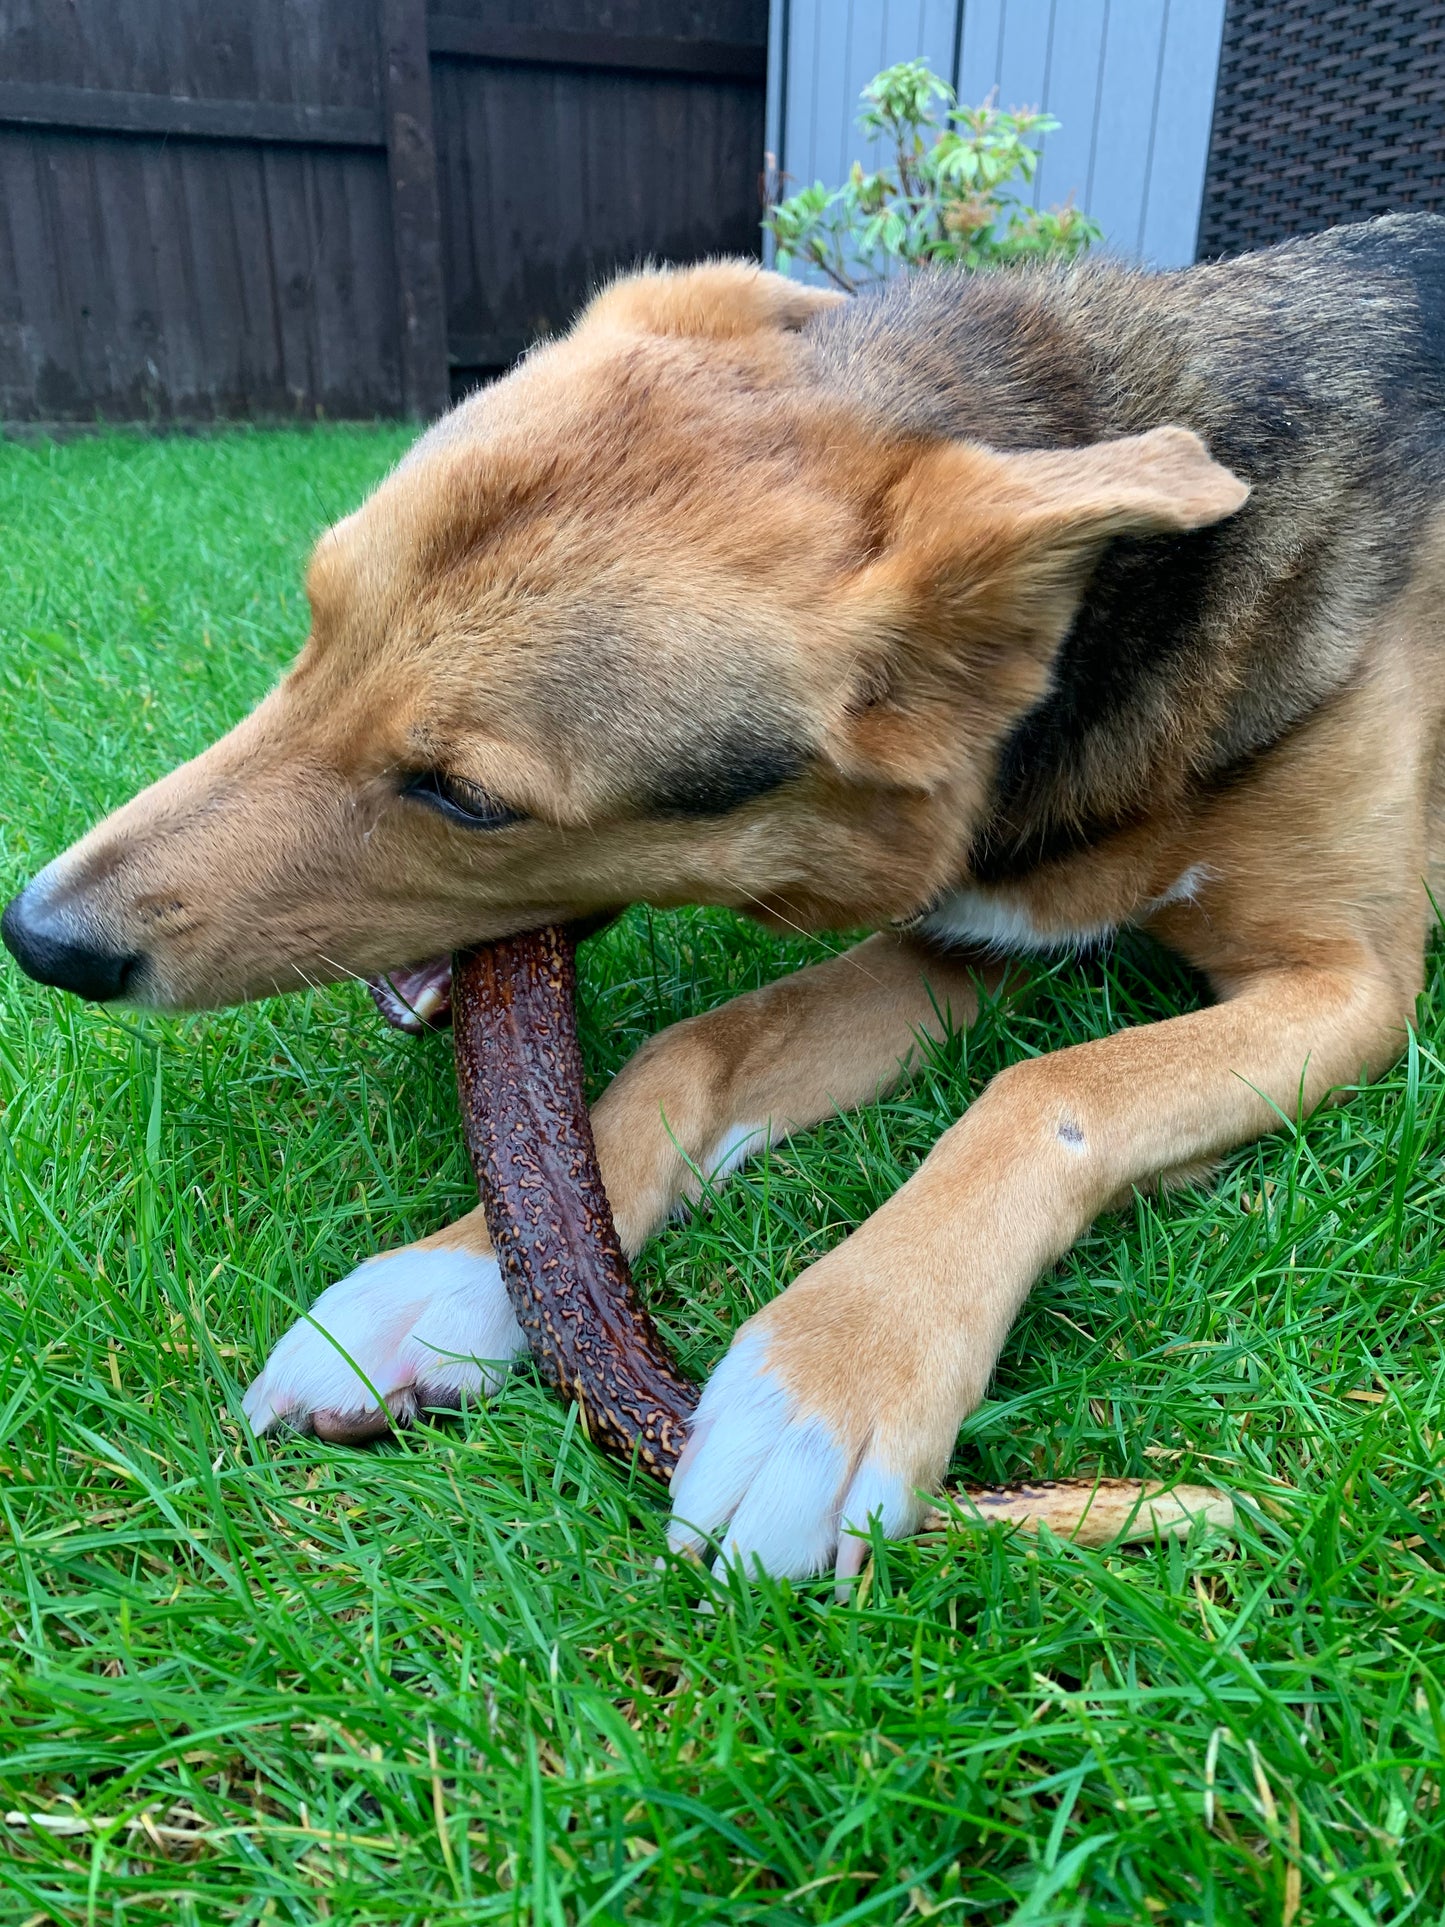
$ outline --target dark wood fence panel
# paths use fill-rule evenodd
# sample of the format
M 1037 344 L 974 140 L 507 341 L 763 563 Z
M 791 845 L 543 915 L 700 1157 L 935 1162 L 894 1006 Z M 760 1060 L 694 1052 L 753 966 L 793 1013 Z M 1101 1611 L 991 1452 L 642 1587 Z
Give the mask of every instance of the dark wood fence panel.
M 648 255 L 662 261 L 758 251 L 761 110 L 756 88 L 733 82 L 702 86 L 666 75 L 553 69 L 440 60 L 435 65 L 439 177 L 452 364 L 458 375 L 507 363 L 529 340 L 563 325 L 594 286 L 618 267 Z M 546 150 L 538 152 L 537 128 L 551 130 Z
M 371 137 L 380 145 L 379 47 L 375 7 L 367 0 L 5 0 L 0 9 L 0 78 L 13 83 L 46 84 L 97 92 L 364 110 Z
M 768 25 L 766 0 L 433 0 L 429 11 L 449 348 L 454 393 L 509 362 L 529 341 L 564 325 L 600 280 L 643 259 L 688 260 L 721 253 L 758 254 Z
M 0 128 L 0 263 L 15 263 L 0 289 L 0 415 L 23 420 L 164 419 L 398 412 L 401 401 L 396 303 L 391 277 L 376 270 L 392 250 L 385 161 L 379 151 L 369 166 L 333 149 L 189 144 Z
M 394 247 L 398 283 L 403 406 L 408 414 L 425 418 L 440 412 L 448 404 L 449 384 L 430 65 L 425 8 L 418 0 L 380 0 Z
M 0 7 L 0 263 L 16 262 L 0 289 L 0 417 L 56 421 L 398 413 L 403 402 L 378 22 L 373 0 L 5 0 Z
M 449 392 L 508 362 L 538 333 L 562 325 L 598 279 L 636 260 L 757 251 L 767 0 L 623 0 L 604 6 L 564 0 L 208 0 L 0 0 L 0 419 L 55 421 L 435 413 Z

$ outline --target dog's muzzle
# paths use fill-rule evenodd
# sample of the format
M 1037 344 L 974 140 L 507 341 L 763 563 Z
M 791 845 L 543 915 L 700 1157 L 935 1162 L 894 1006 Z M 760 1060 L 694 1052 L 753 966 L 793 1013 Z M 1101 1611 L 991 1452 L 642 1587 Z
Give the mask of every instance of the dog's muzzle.
M 71 912 L 52 902 L 42 875 L 9 903 L 0 919 L 0 937 L 24 972 L 38 982 L 62 989 L 94 1002 L 109 1002 L 123 996 L 144 961 L 137 953 L 122 953 L 106 945 Z

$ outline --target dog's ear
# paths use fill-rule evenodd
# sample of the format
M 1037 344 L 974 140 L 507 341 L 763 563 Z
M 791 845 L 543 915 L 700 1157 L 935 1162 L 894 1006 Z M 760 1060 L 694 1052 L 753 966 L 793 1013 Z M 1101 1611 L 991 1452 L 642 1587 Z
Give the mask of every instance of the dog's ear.
M 1073 618 L 1091 570 L 1110 538 L 1195 531 L 1234 514 L 1248 498 L 1249 486 L 1212 458 L 1193 431 L 1172 426 L 1079 449 L 1006 454 L 962 444 L 944 444 L 925 451 L 904 470 L 884 507 L 885 547 L 877 571 L 913 603 L 913 619 L 1035 644 L 1050 653 Z
M 577 332 L 606 328 L 635 333 L 729 339 L 764 332 L 798 332 L 816 314 L 847 299 L 841 293 L 803 284 L 740 260 L 720 260 L 685 269 L 649 269 L 618 279 L 593 299 L 577 324 Z
M 881 641 L 879 651 L 865 658 L 860 691 L 844 735 L 844 757 L 909 771 L 905 780 L 925 780 L 945 752 L 939 704 L 953 708 L 970 734 L 1003 727 L 1044 694 L 1054 654 L 1072 622 L 1103 546 L 1114 537 L 1188 533 L 1219 522 L 1242 507 L 1249 486 L 1212 458 L 1194 432 L 1173 426 L 1078 449 L 1007 454 L 968 444 L 935 444 L 920 452 L 889 485 L 874 516 L 876 553 L 849 589 L 856 613 Z

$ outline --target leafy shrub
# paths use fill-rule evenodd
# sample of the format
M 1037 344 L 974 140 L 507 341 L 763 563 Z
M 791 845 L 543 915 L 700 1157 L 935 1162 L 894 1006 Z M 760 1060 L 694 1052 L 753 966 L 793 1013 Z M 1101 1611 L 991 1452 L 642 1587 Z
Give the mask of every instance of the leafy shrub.
M 775 239 L 779 267 L 806 261 L 847 292 L 905 270 L 940 261 L 972 270 L 1024 259 L 1072 258 L 1101 237 L 1099 226 L 1071 204 L 1041 212 L 1026 205 L 1015 190 L 1032 182 L 1039 158 L 1029 139 L 1055 130 L 1060 123 L 1043 113 L 960 106 L 952 88 L 919 59 L 885 69 L 863 90 L 859 128 L 893 144 L 894 165 L 869 173 L 856 162 L 845 185 L 831 191 L 820 182 L 769 206 L 763 222 Z

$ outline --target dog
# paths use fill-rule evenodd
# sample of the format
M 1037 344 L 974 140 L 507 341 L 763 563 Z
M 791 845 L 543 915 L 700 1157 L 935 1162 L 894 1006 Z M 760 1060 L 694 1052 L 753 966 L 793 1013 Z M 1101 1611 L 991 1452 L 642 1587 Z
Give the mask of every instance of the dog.
M 256 711 L 207 752 L 133 799 L 47 867 L 4 912 L 3 938 L 30 975 L 90 999 L 178 1011 L 419 961 L 527 927 L 648 905 L 721 904 L 791 930 L 873 929 L 856 948 L 659 1034 L 628 1064 L 595 1106 L 597 1152 L 624 1246 L 633 1252 L 706 1173 L 897 1085 L 919 1040 L 968 1023 L 1012 954 L 1076 948 L 1137 925 L 1191 963 L 1214 993 L 1207 1007 L 1005 1068 L 883 1207 L 744 1324 L 707 1385 L 672 1490 L 671 1544 L 791 1575 L 858 1571 L 870 1520 L 891 1536 L 912 1530 L 1035 1278 L 1114 1200 L 1200 1168 L 1397 1059 L 1420 991 L 1441 838 L 1445 461 L 1445 221 L 1417 214 L 1342 229 L 1240 259 L 1154 275 L 1108 261 L 971 276 L 930 271 L 849 301 L 735 261 L 627 276 L 598 294 L 573 328 L 433 425 L 363 506 L 320 537 L 307 573 L 312 629 L 296 664 Z M 360 1264 L 281 1339 L 245 1401 L 257 1433 L 283 1423 L 353 1440 L 491 1390 L 522 1343 L 479 1211 L 427 1239 Z

